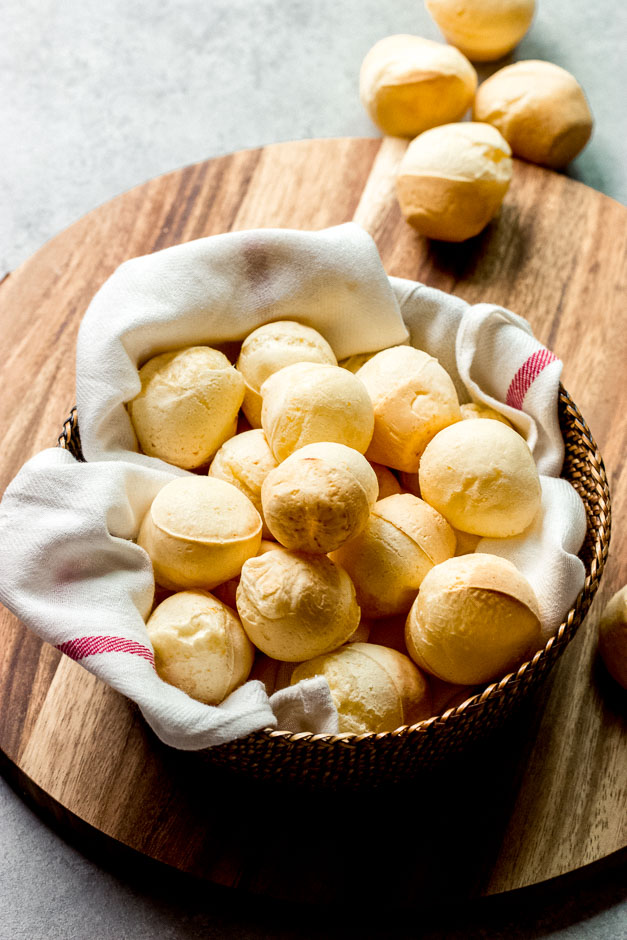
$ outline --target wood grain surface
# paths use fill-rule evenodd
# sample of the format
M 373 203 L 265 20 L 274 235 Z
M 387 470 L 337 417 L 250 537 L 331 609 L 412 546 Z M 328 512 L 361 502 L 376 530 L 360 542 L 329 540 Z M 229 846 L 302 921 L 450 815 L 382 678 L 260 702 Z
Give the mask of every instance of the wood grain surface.
M 387 273 L 417 279 L 470 300 L 503 304 L 529 319 L 537 336 L 565 361 L 563 381 L 587 420 L 608 466 L 615 520 L 610 557 L 593 609 L 547 685 L 528 711 L 499 738 L 441 776 L 387 794 L 315 795 L 247 783 L 206 767 L 198 755 L 176 752 L 158 743 L 129 702 L 26 630 L 8 611 L 0 608 L 0 746 L 6 770 L 64 825 L 107 837 L 178 869 L 224 885 L 240 885 L 260 894 L 310 901 L 335 901 L 367 896 L 414 906 L 434 897 L 473 897 L 533 884 L 599 860 L 627 844 L 625 699 L 595 657 L 595 628 L 602 605 L 627 579 L 627 481 L 620 479 L 627 447 L 626 384 L 627 209 L 566 177 L 519 162 L 501 214 L 479 237 L 460 245 L 427 242 L 404 224 L 393 196 L 393 173 L 406 144 L 400 141 L 343 139 L 280 144 L 211 160 L 150 181 L 89 214 L 55 238 L 0 285 L 1 322 L 3 339 L 0 487 L 2 491 L 26 459 L 55 440 L 74 397 L 74 349 L 79 321 L 92 295 L 123 260 L 193 238 L 231 230 L 275 226 L 315 229 L 356 219 L 375 236 Z

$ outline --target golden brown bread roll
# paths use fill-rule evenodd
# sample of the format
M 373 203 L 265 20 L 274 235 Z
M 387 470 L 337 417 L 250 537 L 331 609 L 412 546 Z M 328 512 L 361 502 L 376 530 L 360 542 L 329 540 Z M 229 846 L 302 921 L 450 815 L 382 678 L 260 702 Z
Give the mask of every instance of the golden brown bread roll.
M 325 554 L 334 550 L 362 530 L 377 499 L 378 487 L 376 474 L 364 456 L 354 449 L 335 443 L 313 443 L 296 450 L 266 476 L 262 488 L 263 512 L 272 536 L 290 550 Z
M 201 588 L 208 590 L 237 575 L 246 559 L 256 554 L 261 542 L 261 518 L 248 498 L 231 484 L 211 477 L 185 476 L 171 481 L 159 491 L 142 522 L 137 541 L 147 552 L 152 560 L 156 581 L 164 587 L 172 589 Z
M 510 146 L 514 154 L 532 162 L 554 168 L 564 167 L 581 151 L 588 141 L 592 131 L 593 119 L 583 90 L 572 74 L 553 63 L 537 60 L 527 60 L 514 63 L 496 72 L 480 86 L 474 106 L 474 119 L 489 123 L 498 129 Z
M 431 697 L 427 680 L 408 657 L 395 650 L 369 643 L 352 643 L 332 653 L 315 658 L 296 667 L 291 678 L 291 684 L 319 675 L 326 677 L 339 718 L 339 731 L 357 733 L 392 731 L 401 726 L 416 723 L 431 714 Z
M 474 685 L 497 679 L 516 668 L 542 646 L 538 603 L 531 586 L 512 563 L 500 557 L 481 553 L 452 558 L 434 567 L 425 577 L 407 618 L 406 641 L 409 654 L 419 667 L 445 681 L 456 684 Z
M 447 40 L 459 49 L 473 61 L 493 61 L 502 57 L 512 50 L 526 33 L 532 22 L 536 0 L 425 0 L 425 5 Z
M 408 611 L 425 576 L 432 566 L 452 556 L 455 549 L 455 538 L 451 528 L 440 514 L 421 499 L 405 493 L 391 496 L 377 502 L 363 531 L 333 553 L 331 557 L 346 570 L 352 579 L 363 615 L 368 618 L 378 618 L 404 613 Z
M 469 61 L 455 48 L 417 36 L 400 34 L 387 37 L 377 42 L 370 50 L 363 61 L 360 73 L 360 95 L 363 104 L 374 123 L 387 135 L 413 138 L 427 129 L 437 125 L 460 120 L 471 104 L 477 85 L 477 75 Z
M 453 242 L 461 242 L 478 234 L 499 211 L 512 177 L 511 149 L 504 137 L 490 123 L 464 122 L 444 125 L 427 131 L 412 141 L 401 161 L 396 181 L 396 190 L 401 210 L 407 222 L 425 237 Z
M 245 633 L 236 612 L 205 591 L 194 590 L 177 593 L 167 598 L 154 610 L 147 623 L 147 631 L 155 652 L 155 667 L 161 678 L 185 692 L 193 698 L 210 705 L 217 705 L 248 678 L 253 662 L 254 649 Z
M 337 366 L 337 360 L 329 344 L 322 335 L 312 328 L 295 321 L 279 321 L 263 325 L 249 334 L 243 342 L 236 366 L 244 378 L 246 385 L 243 410 L 253 428 L 260 428 L 262 401 L 260 391 L 263 382 L 271 375 L 285 366 L 304 361 L 325 363 Z
M 280 370 L 269 377 L 262 386 L 262 425 L 269 444 L 277 460 L 281 462 L 294 451 L 310 443 L 325 442 L 340 443 L 364 453 L 371 439 L 374 423 L 372 404 L 362 381 L 350 372 L 337 366 L 315 363 L 300 362 Z
M 420 487 L 423 498 L 434 507 L 457 529 L 480 536 L 502 538 L 519 534 L 531 524 L 541 505 L 541 491 L 538 471 L 529 448 L 523 438 L 511 428 L 492 420 L 462 421 L 443 430 L 430 442 L 422 456 L 419 472 Z
M 437 432 L 451 423 L 462 420 L 456 390 L 450 377 L 435 358 L 420 350 L 409 346 L 397 346 L 381 351 L 359 369 L 356 377 L 363 382 L 374 408 L 374 431 L 366 455 L 368 459 L 402 471 L 417 472 L 422 451 Z
M 360 620 L 360 612 L 352 583 L 345 571 L 325 556 L 291 552 L 282 547 L 255 558 L 251 558 L 243 565 L 237 595 L 237 607 L 244 629 L 255 646 L 271 658 L 283 661 L 299 662 L 333 650 L 347 641 L 357 628 Z
M 223 353 L 209 347 L 198 346 L 165 353 L 152 358 L 140 368 L 141 391 L 127 406 L 139 443 L 144 453 L 185 469 L 197 468 L 206 463 L 226 439 L 235 434 L 238 414 L 244 395 L 244 381 Z
M 261 494 L 262 484 L 269 473 L 278 466 L 262 430 L 258 429 L 240 433 L 226 441 L 217 452 L 209 468 L 209 476 L 221 479 L 235 486 L 247 496 L 261 516 L 263 528 L 262 536 L 271 540 L 272 536 L 265 523 L 262 507 Z

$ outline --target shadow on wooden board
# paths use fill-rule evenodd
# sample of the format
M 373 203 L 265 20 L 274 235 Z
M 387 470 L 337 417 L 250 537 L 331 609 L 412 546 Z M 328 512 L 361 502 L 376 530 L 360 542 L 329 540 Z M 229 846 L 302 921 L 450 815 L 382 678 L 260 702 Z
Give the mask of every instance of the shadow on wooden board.
M 422 802 L 428 795 L 423 788 L 391 793 L 385 807 L 383 794 L 351 796 L 352 807 L 338 806 L 325 818 L 331 794 L 314 807 L 300 807 L 297 817 L 291 815 L 302 793 L 256 785 L 235 784 L 238 796 L 255 800 L 260 812 L 271 814 L 281 805 L 280 813 L 291 842 L 319 852 L 324 842 L 324 830 L 348 815 L 347 840 L 361 827 L 361 842 L 369 844 L 368 857 L 381 853 L 369 875 L 341 868 L 346 859 L 326 857 L 319 862 L 337 868 L 343 899 L 329 904 L 278 899 L 257 894 L 243 878 L 235 888 L 226 888 L 160 863 L 103 834 L 56 803 L 0 753 L 0 769 L 9 783 L 30 808 L 64 840 L 150 904 L 158 904 L 163 916 L 165 908 L 185 937 L 183 919 L 193 918 L 194 924 L 219 922 L 250 931 L 250 936 L 288 936 L 345 938 L 347 927 L 361 937 L 408 936 L 423 936 L 470 937 L 472 930 L 495 931 L 495 935 L 536 936 L 540 926 L 553 932 L 594 916 L 627 898 L 627 848 L 599 861 L 541 884 L 484 898 L 473 898 L 458 892 L 466 878 L 468 889 L 476 880 L 471 847 L 446 841 L 459 813 L 453 800 L 449 820 L 441 820 L 441 858 L 424 865 L 433 874 L 415 888 L 412 900 L 403 899 L 403 857 L 386 857 L 382 825 L 397 826 L 404 815 L 398 808 L 403 800 L 434 825 L 434 806 Z M 475 823 L 467 829 L 480 839 L 486 812 L 505 813 L 507 799 L 497 798 L 493 809 L 487 810 L 503 780 L 495 780 L 476 805 Z M 460 775 L 440 793 L 444 803 L 465 780 L 471 799 L 485 783 L 484 771 L 477 770 L 472 781 L 467 776 L 473 768 L 459 768 Z M 234 780 L 226 773 L 217 773 L 211 783 L 212 800 L 208 800 L 208 787 L 196 782 L 206 809 L 226 786 L 233 792 Z M 264 836 L 255 850 L 266 855 L 280 848 Z M 407 843 L 406 850 L 414 854 L 424 851 L 423 845 Z M 283 860 L 286 869 L 290 867 L 290 855 Z M 287 843 L 280 850 L 290 852 Z

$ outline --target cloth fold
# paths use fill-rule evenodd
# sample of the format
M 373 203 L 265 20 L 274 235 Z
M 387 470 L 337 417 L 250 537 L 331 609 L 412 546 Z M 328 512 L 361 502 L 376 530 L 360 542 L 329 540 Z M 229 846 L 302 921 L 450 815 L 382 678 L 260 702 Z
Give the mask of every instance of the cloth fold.
M 585 535 L 585 510 L 576 492 L 559 476 L 564 450 L 556 416 L 561 363 L 535 340 L 527 322 L 505 309 L 485 304 L 470 306 L 461 299 L 407 280 L 387 278 L 372 238 L 353 223 L 314 233 L 272 229 L 213 236 L 124 263 L 95 296 L 81 324 L 77 349 L 77 403 L 86 464 L 80 464 L 67 452 L 54 447 L 30 459 L 8 487 L 0 505 L 0 600 L 38 634 L 137 703 L 156 734 L 169 745 L 190 750 L 214 746 L 266 727 L 332 733 L 337 730 L 337 714 L 325 680 L 309 680 L 269 696 L 260 680 L 249 680 L 217 707 L 205 706 L 158 678 L 145 622 L 152 604 L 154 585 L 149 557 L 132 541 L 154 496 L 170 479 L 188 472 L 138 453 L 125 405 L 140 389 L 136 366 L 160 351 L 196 344 L 232 346 L 260 324 L 279 319 L 296 319 L 321 331 L 339 358 L 409 342 L 436 356 L 451 375 L 462 401 L 483 401 L 505 414 L 527 439 L 542 476 L 542 509 L 531 528 L 514 539 L 480 541 L 479 550 L 505 555 L 527 575 L 539 597 L 545 637 L 553 633 L 584 584 L 583 565 L 576 556 Z

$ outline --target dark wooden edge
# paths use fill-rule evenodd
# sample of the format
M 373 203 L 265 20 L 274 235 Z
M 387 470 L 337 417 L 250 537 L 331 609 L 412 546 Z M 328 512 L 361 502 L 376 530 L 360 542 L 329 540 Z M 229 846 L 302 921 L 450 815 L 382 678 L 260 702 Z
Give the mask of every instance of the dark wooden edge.
M 282 917 L 290 927 L 306 910 L 308 919 L 320 912 L 322 928 L 328 925 L 328 916 L 333 913 L 334 923 L 345 914 L 352 927 L 371 928 L 379 917 L 384 927 L 389 925 L 390 918 L 400 913 L 411 916 L 411 924 L 415 927 L 415 910 L 419 905 L 422 927 L 426 926 L 424 918 L 433 918 L 434 926 L 442 926 L 442 903 L 446 903 L 445 918 L 462 908 L 465 925 L 473 915 L 483 919 L 489 910 L 492 914 L 501 911 L 509 920 L 518 914 L 523 917 L 533 911 L 534 918 L 560 910 L 567 912 L 555 929 L 591 917 L 590 904 L 599 912 L 606 907 L 603 890 L 612 878 L 619 892 L 627 898 L 627 846 L 594 862 L 542 882 L 489 895 L 453 897 L 447 894 L 444 884 L 442 894 L 423 898 L 412 904 L 400 898 L 394 900 L 378 897 L 375 915 L 369 905 L 352 905 L 347 914 L 345 901 L 288 901 L 252 891 L 249 885 L 238 882 L 227 886 L 171 866 L 135 849 L 91 825 L 53 798 L 0 751 L 0 773 L 16 794 L 40 820 L 77 851 L 121 882 L 154 898 L 166 897 L 175 902 L 186 899 L 191 910 L 200 905 L 215 913 L 220 904 L 226 906 L 225 914 L 241 914 L 242 905 L 248 906 L 248 915 L 256 921 Z M 587 905 L 585 909 L 567 907 L 575 895 Z M 256 781 L 254 787 L 257 794 L 264 785 Z

